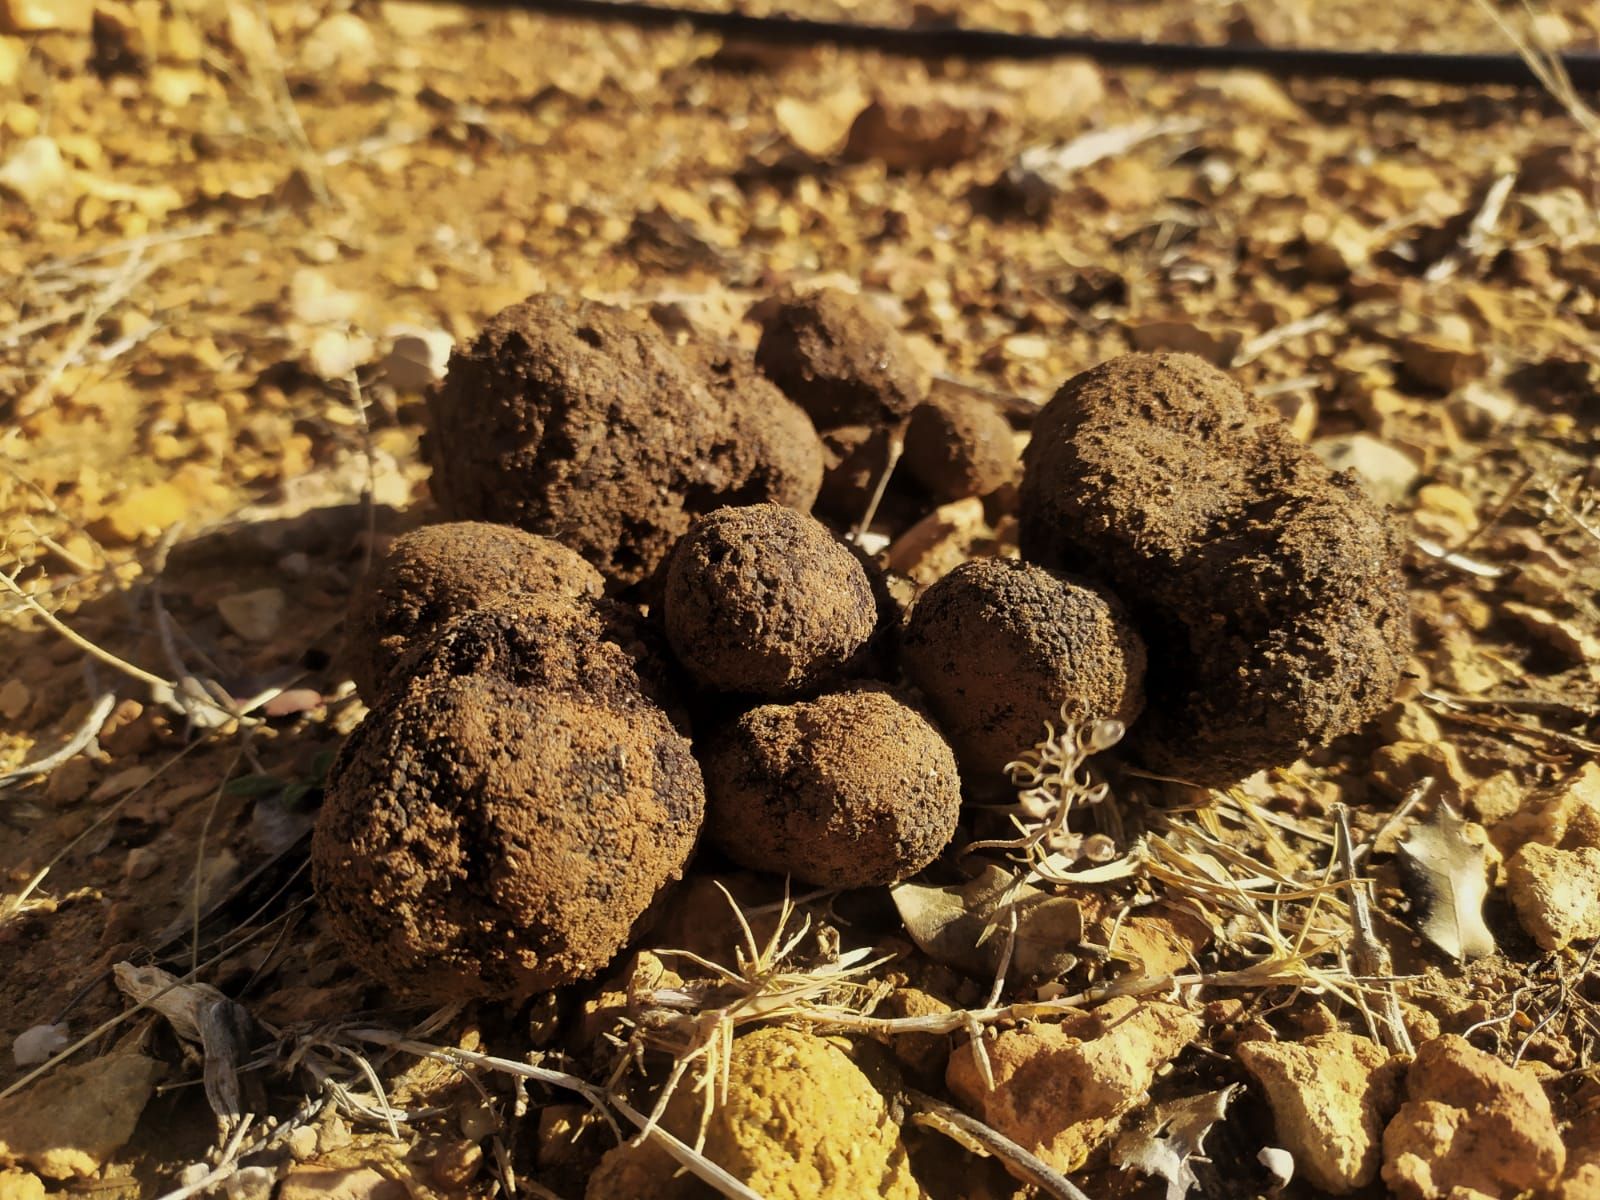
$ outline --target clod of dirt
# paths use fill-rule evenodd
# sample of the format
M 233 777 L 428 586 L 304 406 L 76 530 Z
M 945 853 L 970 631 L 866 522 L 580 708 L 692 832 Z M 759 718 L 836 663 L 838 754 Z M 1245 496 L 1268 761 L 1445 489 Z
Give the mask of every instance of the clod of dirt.
M 1238 1045 L 1238 1057 L 1266 1093 L 1280 1143 L 1294 1156 L 1297 1174 L 1322 1191 L 1341 1196 L 1371 1183 L 1380 1169 L 1383 1127 L 1398 1105 L 1399 1076 L 1391 1066 L 1390 1056 L 1371 1039 L 1345 1033 L 1315 1035 L 1301 1042 L 1248 1042 Z
M 370 705 L 377 701 L 395 665 L 412 646 L 425 639 L 448 619 L 502 599 L 544 594 L 600 597 L 605 580 L 580 555 L 557 542 L 502 525 L 469 521 L 426 526 L 398 537 L 354 592 L 346 625 L 345 655 L 359 694 Z
M 981 793 L 1005 788 L 1004 767 L 1043 738 L 1046 722 L 1059 723 L 1064 708 L 1069 719 L 1081 722 L 1112 718 L 1131 725 L 1143 706 L 1142 682 L 1146 665 L 1145 646 L 1120 602 L 1105 589 L 1088 581 L 1063 578 L 1037 566 L 1005 558 L 968 561 L 931 586 L 915 604 L 901 638 L 900 659 L 906 674 L 924 694 L 957 751 L 967 785 Z
M 966 396 L 935 392 L 913 411 L 907 428 L 904 449 L 904 464 L 908 473 L 939 502 L 986 495 L 1013 480 L 1020 471 L 1012 428 L 1002 413 L 993 406 Z
M 960 809 L 960 783 L 953 754 L 938 732 L 918 712 L 883 688 L 862 686 L 787 705 L 767 705 L 751 709 L 711 739 L 703 758 L 709 798 L 707 833 L 731 859 L 754 869 L 787 874 L 820 887 L 847 888 L 889 884 L 926 867 L 953 837 Z
M 775 425 L 763 437 L 747 438 L 743 434 L 779 418 L 745 410 L 743 389 L 723 389 L 715 397 L 693 366 L 678 355 L 657 327 L 611 308 L 544 295 L 508 308 L 491 319 L 474 342 L 453 352 L 446 380 L 427 398 L 432 428 L 425 447 L 434 472 L 433 489 L 443 509 L 454 518 L 500 521 L 555 538 L 578 551 L 615 586 L 634 584 L 651 573 L 695 515 L 725 503 L 806 497 L 806 481 L 792 479 L 784 432 Z
M 577 693 L 522 688 L 491 672 L 414 681 L 389 693 L 347 741 L 332 769 L 312 843 L 313 878 L 330 926 L 358 964 L 396 991 L 439 1004 L 478 997 L 516 998 L 592 975 L 611 959 L 662 886 L 679 877 L 693 848 L 704 812 L 703 782 L 689 745 L 658 708 L 641 702 L 623 711 Z
M 1560 949 L 1575 941 L 1600 938 L 1600 849 L 1589 847 L 1568 850 L 1532 843 L 1520 847 L 1505 864 L 1508 896 L 1524 930 L 1547 952 Z
M 714 1108 L 705 1136 L 704 1155 L 767 1200 L 858 1200 L 879 1196 L 887 1200 L 919 1200 L 924 1195 L 911 1172 L 898 1127 L 889 1116 L 884 1100 L 857 1066 L 834 1044 L 798 1030 L 770 1027 L 744 1035 L 732 1044 L 725 1095 Z M 637 1146 L 625 1143 L 609 1152 L 589 1180 L 585 1200 L 698 1200 L 714 1193 L 689 1175 L 678 1173 L 677 1164 L 653 1141 Z M 662 1124 L 676 1138 L 694 1144 L 698 1130 L 702 1099 L 684 1087 L 671 1100 Z
M 739 508 L 722 508 L 700 519 L 677 544 L 667 562 L 663 609 L 666 633 L 679 660 L 702 684 L 720 690 L 779 697 L 812 690 L 844 675 L 864 654 L 878 622 L 877 606 L 866 571 L 852 553 L 815 519 L 773 503 Z
M 1535 1077 L 1477 1049 L 1459 1036 L 1445 1035 L 1422 1045 L 1406 1076 L 1407 1101 L 1384 1131 L 1382 1179 L 1400 1200 L 1454 1200 L 1458 1195 L 1502 1200 L 1555 1185 L 1567 1158 L 1547 1097 Z
M 59 1067 L 27 1088 L 0 1103 L 0 1165 L 25 1165 L 54 1181 L 96 1176 L 133 1137 L 140 1118 L 166 1068 L 163 1062 L 140 1053 L 134 1045 L 126 1044 L 106 1056 Z M 17 1187 L 26 1194 L 26 1175 L 17 1179 Z
M 756 351 L 756 364 L 788 396 L 807 412 L 817 429 L 825 431 L 844 426 L 894 427 L 903 424 L 922 398 L 922 388 L 913 359 L 897 331 L 862 298 L 836 289 L 824 288 L 812 293 L 779 302 L 763 323 L 763 333 Z
M 970 1044 L 951 1054 L 946 1082 L 961 1103 L 992 1127 L 1024 1146 L 1057 1170 L 1070 1173 L 1080 1168 L 1093 1150 L 1114 1132 L 1121 1117 L 1142 1103 L 1157 1071 L 1200 1035 L 1201 1024 L 1194 1015 L 1174 1004 L 1118 997 L 1090 1012 L 1075 1014 L 1058 1023 L 1042 1022 L 1002 1033 L 986 1045 L 995 1085 L 990 1091 Z
M 1150 649 L 1149 710 L 1130 745 L 1150 768 L 1202 784 L 1231 783 L 1264 767 L 1285 764 L 1376 716 L 1390 702 L 1400 677 L 1410 629 L 1398 534 L 1352 475 L 1335 475 L 1293 437 L 1274 410 L 1202 360 L 1183 354 L 1128 354 L 1068 380 L 1035 421 L 1021 489 L 1021 543 L 1026 558 L 1105 579 L 1133 610 Z

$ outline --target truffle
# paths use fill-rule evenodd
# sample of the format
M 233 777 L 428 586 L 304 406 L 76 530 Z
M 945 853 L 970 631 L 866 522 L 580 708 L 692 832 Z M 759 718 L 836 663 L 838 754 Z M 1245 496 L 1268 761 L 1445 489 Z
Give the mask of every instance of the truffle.
M 744 410 L 738 388 L 714 396 L 693 365 L 681 358 L 655 326 L 605 306 L 540 295 L 497 314 L 472 343 L 453 352 L 445 381 L 427 397 L 431 427 L 424 447 L 434 471 L 432 487 L 441 507 L 452 517 L 500 521 L 560 540 L 583 555 L 616 588 L 647 578 L 694 516 L 733 499 L 753 503 L 776 495 L 805 500 L 808 483 L 771 455 L 784 446 L 785 425 Z
M 1131 747 L 1149 768 L 1201 784 L 1220 785 L 1290 761 L 1375 717 L 1389 702 L 1400 679 L 1409 625 L 1398 534 L 1351 474 L 1334 475 L 1292 435 L 1274 411 L 1203 360 L 1180 354 L 1133 354 L 1111 360 L 1068 381 L 1035 420 L 1020 494 L 1022 551 L 1030 560 L 1103 578 L 1132 609 L 1150 649 L 1146 716 L 1134 733 Z
M 824 476 L 824 446 L 806 413 L 758 371 L 745 352 L 692 342 L 679 351 L 699 368 L 712 394 L 723 405 L 734 443 L 742 447 L 751 465 L 749 475 L 739 492 L 723 498 L 725 503 L 766 500 L 802 511 L 809 511 L 815 502 Z
M 714 689 L 777 697 L 811 690 L 839 677 L 862 657 L 879 619 L 872 587 L 862 564 L 815 519 L 771 503 L 746 507 L 720 509 L 700 519 L 678 543 L 668 561 L 663 605 L 666 634 L 680 661 L 698 681 Z
M 816 886 L 843 888 L 888 884 L 928 866 L 954 835 L 960 808 L 960 784 L 954 756 L 935 728 L 914 709 L 882 688 L 862 686 L 787 705 L 763 705 L 747 712 L 713 737 L 703 756 L 708 792 L 707 833 L 728 856 L 747 867 L 791 875 Z
M 984 496 L 1013 480 L 1020 471 L 1011 425 L 1000 411 L 992 405 L 968 397 L 936 392 L 913 411 L 905 436 L 904 465 L 911 476 L 938 501 L 943 502 L 971 496 Z
M 412 682 L 392 690 L 348 739 L 333 767 L 312 840 L 313 880 L 331 927 L 354 961 L 400 993 L 438 1004 L 480 997 L 517 998 L 595 974 L 626 943 L 633 924 L 664 885 L 680 876 L 694 845 L 705 807 L 700 771 L 687 743 L 659 710 L 643 704 L 622 712 L 576 694 L 523 689 L 492 673 Z
M 909 679 L 920 689 L 956 750 L 968 788 L 985 794 L 1005 787 L 1004 767 L 1043 738 L 1046 722 L 1114 719 L 1130 725 L 1142 710 L 1146 649 L 1122 604 L 1105 589 L 1087 581 L 1063 578 L 1037 566 L 1003 558 L 968 561 L 932 585 L 915 604 L 901 638 L 900 661 Z
M 688 728 L 681 710 L 682 678 L 662 635 L 633 607 L 621 601 L 550 595 L 507 599 L 454 617 L 408 651 L 395 668 L 394 679 L 412 682 L 491 674 L 519 688 L 575 694 L 619 712 L 642 706 L 663 708 L 680 728 Z
M 806 411 L 818 430 L 825 431 L 846 425 L 901 426 L 923 397 L 917 370 L 899 333 L 862 298 L 829 287 L 778 303 L 763 324 L 763 333 L 756 351 L 756 364 L 782 391 Z
M 544 594 L 599 597 L 605 581 L 582 557 L 559 543 L 503 525 L 466 521 L 426 526 L 398 537 L 354 592 L 346 624 L 345 653 L 358 692 L 369 705 L 377 701 L 394 667 L 407 650 L 449 618 L 501 599 Z

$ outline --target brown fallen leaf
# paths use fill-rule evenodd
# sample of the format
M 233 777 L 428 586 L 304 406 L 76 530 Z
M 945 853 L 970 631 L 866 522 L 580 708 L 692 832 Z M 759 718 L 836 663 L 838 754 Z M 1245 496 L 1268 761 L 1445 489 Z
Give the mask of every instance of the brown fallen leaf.
M 1417 823 L 1400 846 L 1408 893 L 1424 914 L 1418 929 L 1430 942 L 1457 960 L 1464 961 L 1495 953 L 1496 943 L 1481 914 L 1488 887 L 1486 836 L 1481 828 L 1469 822 L 1443 801 L 1426 823 Z
M 1043 979 L 1061 975 L 1077 963 L 1072 950 L 1081 940 L 1083 929 L 1082 911 L 1076 901 L 1047 893 L 1019 881 L 1010 872 L 991 864 L 977 877 L 960 886 L 935 887 L 905 882 L 890 891 L 909 935 L 923 951 L 939 961 L 979 977 L 992 977 L 1000 965 L 1011 913 L 1018 921 L 1010 966 L 1020 976 Z
M 1202 1160 L 1204 1140 L 1214 1125 L 1224 1118 L 1230 1101 L 1240 1085 L 1235 1084 L 1218 1090 L 1174 1100 L 1152 1107 L 1133 1128 L 1118 1137 L 1111 1148 L 1112 1159 L 1118 1165 L 1164 1180 L 1167 1186 L 1165 1200 L 1182 1200 L 1199 1182 L 1191 1164 Z

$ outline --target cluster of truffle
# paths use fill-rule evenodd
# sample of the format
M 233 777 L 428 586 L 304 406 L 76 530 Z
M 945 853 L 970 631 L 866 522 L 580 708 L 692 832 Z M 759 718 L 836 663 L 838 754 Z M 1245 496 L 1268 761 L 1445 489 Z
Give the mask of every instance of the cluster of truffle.
M 1393 530 L 1351 479 L 1333 476 L 1254 398 L 1218 371 L 1183 355 L 1126 355 L 1073 379 L 1037 414 L 1019 477 L 1010 422 L 996 409 L 929 398 L 897 333 L 857 298 L 827 291 L 763 306 L 764 333 L 753 359 L 694 340 L 678 346 L 653 325 L 601 306 L 540 298 L 504 311 L 452 358 L 447 381 L 429 398 L 435 495 L 451 521 L 400 537 L 355 598 L 349 625 L 350 669 L 371 711 L 335 763 L 313 846 L 316 881 L 336 933 L 388 984 L 435 998 L 523 994 L 592 975 L 624 945 L 660 890 L 683 873 L 701 835 L 729 860 L 827 888 L 890 883 L 927 867 L 954 837 L 963 793 L 985 799 L 1006 788 L 1005 767 L 1055 720 L 1115 719 L 1134 730 L 1128 748 L 1151 770 L 1213 785 L 1288 761 L 1375 716 L 1396 687 L 1408 622 Z M 935 500 L 1009 490 L 1018 506 L 1023 558 L 971 560 L 931 585 L 903 619 L 877 567 L 808 512 L 857 518 L 901 445 L 906 471 Z

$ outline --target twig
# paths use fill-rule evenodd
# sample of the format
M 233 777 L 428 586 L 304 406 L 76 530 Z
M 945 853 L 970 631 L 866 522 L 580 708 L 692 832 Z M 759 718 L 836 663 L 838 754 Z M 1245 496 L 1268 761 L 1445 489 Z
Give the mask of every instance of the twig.
M 648 1137 L 660 1143 L 662 1149 L 686 1170 L 704 1183 L 733 1200 L 765 1200 L 762 1196 L 707 1158 L 657 1125 L 651 1125 L 649 1119 L 618 1096 L 613 1095 L 611 1099 L 618 1112 L 643 1131 L 648 1129 Z
M 0 776 L 0 792 L 26 779 L 49 773 L 81 752 L 94 742 L 116 704 L 116 696 L 109 691 L 98 697 L 83 721 L 71 737 L 60 749 L 40 759 L 17 768 Z
M 1358 976 L 1385 977 L 1392 972 L 1392 963 L 1386 950 L 1378 940 L 1373 927 L 1368 894 L 1368 881 L 1358 878 L 1347 806 L 1341 803 L 1332 808 L 1338 834 L 1338 853 L 1342 868 L 1350 882 L 1351 952 Z M 1383 1028 L 1374 1029 L 1377 1039 L 1394 1053 L 1410 1055 L 1415 1051 L 1407 1032 L 1392 983 L 1386 983 L 1380 988 Z
M 875 517 L 892 475 L 903 453 L 905 436 L 905 430 L 903 425 L 890 433 L 886 450 L 885 461 L 861 520 L 853 532 L 851 540 L 857 545 L 861 544 Z
M 963 1143 L 974 1143 L 992 1155 L 1016 1178 L 1039 1189 L 1058 1200 L 1089 1200 L 1088 1196 L 1069 1180 L 1019 1144 L 956 1107 L 918 1091 L 908 1090 L 903 1093 L 906 1105 L 913 1112 L 916 1122 Z

